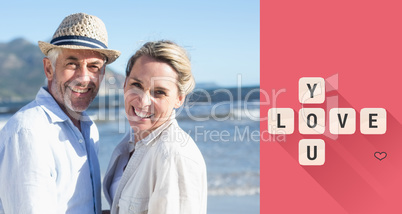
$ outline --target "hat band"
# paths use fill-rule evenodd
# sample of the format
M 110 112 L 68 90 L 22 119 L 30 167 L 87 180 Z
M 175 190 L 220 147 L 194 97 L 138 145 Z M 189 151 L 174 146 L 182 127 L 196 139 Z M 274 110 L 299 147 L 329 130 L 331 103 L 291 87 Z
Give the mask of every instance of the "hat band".
M 97 48 L 104 49 L 108 47 L 103 43 L 98 40 L 87 37 L 81 36 L 62 36 L 60 37 L 59 37 L 52 39 L 50 43 L 54 45 L 60 46 L 63 45 L 72 45 L 83 46 L 93 48 Z

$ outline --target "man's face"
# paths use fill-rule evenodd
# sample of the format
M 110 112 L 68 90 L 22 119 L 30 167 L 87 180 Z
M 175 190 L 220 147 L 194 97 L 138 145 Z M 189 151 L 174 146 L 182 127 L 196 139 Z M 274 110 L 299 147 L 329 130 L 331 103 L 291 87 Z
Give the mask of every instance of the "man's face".
M 48 85 L 49 91 L 60 106 L 65 112 L 73 111 L 74 112 L 82 112 L 86 110 L 97 94 L 105 71 L 105 64 L 104 59 L 100 53 L 88 50 L 63 49 L 59 55 L 56 62 L 54 72 L 49 59 L 45 58 L 44 63 L 46 75 L 48 79 Z

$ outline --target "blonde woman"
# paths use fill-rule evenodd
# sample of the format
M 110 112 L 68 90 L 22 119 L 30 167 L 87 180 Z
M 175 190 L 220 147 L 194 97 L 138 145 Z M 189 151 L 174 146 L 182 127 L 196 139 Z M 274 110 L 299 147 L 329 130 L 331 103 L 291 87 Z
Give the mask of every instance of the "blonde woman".
M 126 79 L 124 87 L 125 99 L 125 111 L 132 129 L 130 133 L 126 135 L 114 151 L 104 180 L 104 193 L 111 206 L 111 214 L 129 213 L 168 214 L 206 214 L 207 189 L 206 166 L 201 153 L 191 137 L 180 128 L 175 118 L 175 108 L 179 108 L 183 103 L 187 94 L 193 90 L 195 83 L 192 75 L 190 62 L 185 50 L 171 41 L 158 41 L 145 43 L 129 60 L 126 70 Z

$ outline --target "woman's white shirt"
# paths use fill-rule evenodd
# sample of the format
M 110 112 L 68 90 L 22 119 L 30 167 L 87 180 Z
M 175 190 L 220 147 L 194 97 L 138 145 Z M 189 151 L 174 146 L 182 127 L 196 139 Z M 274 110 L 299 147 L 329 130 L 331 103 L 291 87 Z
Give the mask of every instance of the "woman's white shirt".
M 135 143 L 135 151 L 129 161 L 121 177 L 120 182 L 113 198 L 110 192 L 110 188 L 115 177 L 115 173 L 118 172 L 119 160 L 122 156 L 127 155 L 134 150 L 134 144 L 131 140 L 131 135 L 127 134 L 122 141 L 116 148 L 112 155 L 111 161 L 104 179 L 104 190 L 106 198 L 111 206 L 111 214 L 137 213 L 160 214 L 205 214 L 207 201 L 207 179 L 205 162 L 201 153 L 191 137 L 179 127 L 175 119 L 171 119 L 163 124 L 144 139 Z

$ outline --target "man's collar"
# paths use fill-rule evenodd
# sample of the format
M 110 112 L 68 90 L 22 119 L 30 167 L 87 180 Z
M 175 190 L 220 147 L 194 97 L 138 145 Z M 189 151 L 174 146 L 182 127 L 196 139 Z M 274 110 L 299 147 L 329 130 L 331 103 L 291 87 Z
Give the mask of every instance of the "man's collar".
M 35 101 L 37 102 L 38 106 L 40 106 L 47 114 L 50 120 L 50 122 L 54 123 L 59 122 L 63 122 L 69 119 L 67 115 L 65 114 L 52 96 L 48 91 L 48 87 L 42 87 L 37 94 Z
M 63 111 L 55 100 L 49 92 L 47 87 L 42 87 L 37 94 L 35 101 L 37 102 L 38 106 L 40 106 L 47 114 L 51 123 L 63 122 L 69 119 L 69 118 L 64 111 Z M 91 123 L 88 125 L 92 124 L 92 121 L 86 113 L 87 112 L 82 112 L 82 117 L 81 115 L 80 121 L 87 122 Z

